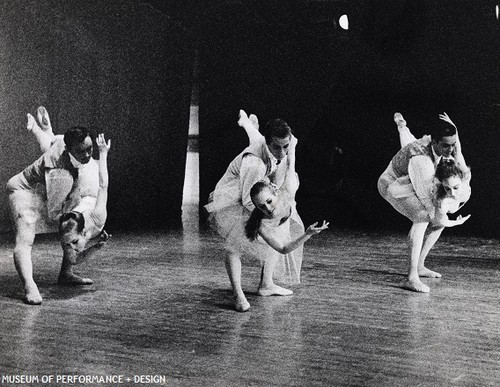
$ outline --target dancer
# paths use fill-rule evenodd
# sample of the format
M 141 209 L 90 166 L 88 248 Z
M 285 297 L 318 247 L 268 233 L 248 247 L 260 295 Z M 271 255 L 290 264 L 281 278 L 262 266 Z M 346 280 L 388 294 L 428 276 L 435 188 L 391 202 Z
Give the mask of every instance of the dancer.
M 225 262 L 228 275 L 232 284 L 235 298 L 235 306 L 238 311 L 245 311 L 251 308 L 241 289 L 241 255 L 256 249 L 256 244 L 252 244 L 245 236 L 244 226 L 255 206 L 251 199 L 250 190 L 258 181 L 265 180 L 270 182 L 279 188 L 284 187 L 289 192 L 293 192 L 292 198 L 298 187 L 298 180 L 295 170 L 295 146 L 296 142 L 287 123 L 279 118 L 267 123 L 263 131 L 264 136 L 258 131 L 258 121 L 255 115 L 247 116 L 245 112 L 241 109 L 238 124 L 246 130 L 250 140 L 250 145 L 231 162 L 225 173 L 210 196 L 209 202 L 205 207 L 208 211 L 210 224 L 225 240 L 226 248 L 229 252 Z M 293 264 L 287 266 L 288 272 L 284 266 L 277 270 L 275 260 L 265 261 L 265 254 L 260 256 L 264 272 L 284 276 L 291 283 L 299 281 L 302 254 L 297 250 Z M 298 214 L 295 210 L 290 216 L 290 228 L 292 235 L 302 235 L 305 229 Z M 289 295 L 293 293 L 289 290 L 279 287 L 275 287 L 272 295 Z M 261 291 L 259 295 L 271 295 L 268 291 Z
M 51 222 L 57 222 L 64 211 L 82 194 L 95 198 L 97 194 L 97 186 L 93 184 L 86 184 L 83 190 L 76 189 L 83 181 L 92 182 L 96 164 L 91 160 L 92 148 L 92 141 L 89 131 L 82 127 L 73 127 L 66 132 L 63 138 L 53 136 L 47 114 L 44 121 L 45 109 L 39 109 L 39 116 L 42 128 L 37 125 L 32 116 L 28 114 L 28 130 L 32 131 L 37 138 L 51 138 L 49 148 L 40 158 L 8 181 L 7 188 L 9 195 L 9 201 L 15 232 L 14 262 L 24 288 L 25 294 L 24 301 L 29 304 L 36 305 L 42 303 L 42 298 L 34 281 L 31 257 L 31 252 L 37 229 L 37 221 L 44 220 Z M 90 280 L 72 275 L 72 284 L 77 285 L 88 284 Z M 45 150 L 49 143 L 41 141 L 40 146 Z M 42 131 L 47 130 L 46 137 Z M 76 179 L 80 184 L 75 184 Z
M 78 281 L 72 270 L 72 266 L 80 263 L 86 260 L 105 244 L 111 236 L 103 229 L 107 218 L 107 208 L 108 186 L 109 179 L 107 165 L 107 155 L 111 146 L 111 140 L 105 141 L 104 134 L 99 134 L 96 140 L 99 151 L 99 188 L 95 207 L 91 209 L 85 204 L 77 205 L 72 211 L 64 213 L 60 219 L 59 233 L 61 240 L 61 244 L 63 251 L 63 262 L 58 282 L 62 284 L 73 284 Z M 92 279 L 83 279 L 88 284 L 92 284 Z M 89 242 L 95 242 L 89 246 Z
M 439 115 L 440 120 L 430 136 L 425 136 L 418 140 L 411 134 L 402 115 L 396 112 L 394 119 L 398 127 L 402 149 L 395 155 L 378 181 L 379 192 L 395 209 L 413 222 L 408 238 L 410 251 L 409 275 L 403 287 L 418 292 L 429 292 L 430 288 L 420 281 L 420 277 L 438 278 L 442 275 L 425 267 L 425 259 L 445 227 L 451 227 L 463 224 L 470 216 L 460 216 L 455 220 L 448 219 L 447 213 L 455 213 L 470 197 L 470 170 L 465 163 L 456 126 L 446 114 Z
M 308 227 L 306 231 L 302 233 L 292 232 L 290 226 L 291 220 L 295 217 L 296 209 L 294 198 L 295 192 L 289 192 L 286 186 L 279 190 L 268 181 L 264 180 L 256 183 L 251 189 L 250 196 L 255 207 L 245 226 L 246 237 L 253 243 L 249 244 L 242 242 L 235 244 L 242 254 L 256 257 L 265 263 L 262 269 L 261 278 L 257 293 L 262 296 L 279 295 L 292 295 L 292 291 L 274 284 L 273 280 L 274 270 L 278 262 L 284 264 L 285 271 L 293 274 L 294 278 L 300 278 L 300 268 L 295 264 L 302 261 L 302 245 L 312 236 L 328 228 L 328 222 L 324 221 L 322 225 L 318 227 L 316 222 Z M 248 309 L 250 305 L 245 303 L 240 278 L 235 278 L 230 276 L 236 298 L 243 302 L 246 307 L 243 311 Z

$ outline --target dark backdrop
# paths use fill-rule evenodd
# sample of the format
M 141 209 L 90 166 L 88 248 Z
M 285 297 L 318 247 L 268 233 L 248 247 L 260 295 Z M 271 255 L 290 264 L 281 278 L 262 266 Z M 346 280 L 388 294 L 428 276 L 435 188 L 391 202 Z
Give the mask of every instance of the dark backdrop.
M 394 1 L 268 2 L 264 7 L 258 2 L 236 2 L 214 9 L 207 15 L 199 43 L 201 70 L 200 121 L 201 199 L 205 200 L 231 160 L 246 144 L 245 134 L 236 124 L 239 108 L 258 114 L 262 123 L 278 116 L 287 120 L 299 138 L 298 169 L 302 184 L 297 196 L 299 210 L 307 223 L 324 218 L 344 227 L 398 228 L 409 226 L 408 220 L 394 211 L 379 195 L 376 188 L 377 179 L 399 147 L 396 127 L 392 118 L 395 111 L 402 112 L 417 137 L 426 134 L 441 112 L 446 111 L 459 127 L 465 155 L 473 171 L 473 197 L 461 213 L 473 213 L 470 222 L 449 232 L 498 236 L 500 205 L 500 184 L 498 148 L 499 144 L 499 22 L 495 16 L 495 3 L 491 1 L 460 2 L 454 1 Z M 344 31 L 337 25 L 338 18 L 345 13 L 349 15 L 351 29 Z
M 150 4 L 131 0 L 98 1 L 58 0 L 31 1 L 3 0 L 0 4 L 0 72 L 1 76 L 0 115 L 2 134 L 0 160 L 0 183 L 3 187 L 8 179 L 38 157 L 38 150 L 26 128 L 26 112 L 34 114 L 38 105 L 44 105 L 49 111 L 53 125 L 59 134 L 72 125 L 83 125 L 112 139 L 112 148 L 109 157 L 110 184 L 108 229 L 179 226 L 188 128 L 193 50 L 189 33 L 178 23 Z M 7 202 L 4 196 L 0 210 L 1 221 L 0 229 L 10 230 Z

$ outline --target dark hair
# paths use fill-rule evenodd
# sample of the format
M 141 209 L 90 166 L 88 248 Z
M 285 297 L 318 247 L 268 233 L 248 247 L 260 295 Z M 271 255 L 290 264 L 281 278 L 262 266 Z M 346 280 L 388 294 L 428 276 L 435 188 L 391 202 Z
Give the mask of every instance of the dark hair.
M 292 135 L 291 129 L 287 123 L 282 119 L 278 118 L 270 121 L 266 124 L 261 133 L 265 136 L 266 143 L 270 144 L 272 137 L 282 138 L 286 138 Z
M 83 142 L 86 137 L 90 137 L 93 141 L 93 137 L 90 131 L 86 127 L 78 126 L 74 126 L 67 130 L 64 136 L 64 141 L 66 145 L 67 149 L 71 149 L 75 145 Z
M 60 218 L 59 223 L 59 235 L 61 236 L 68 232 L 75 230 L 80 233 L 82 232 L 85 226 L 85 220 L 82 213 L 76 211 L 72 211 L 63 214 Z
M 431 137 L 434 142 L 439 142 L 442 138 L 447 137 L 454 136 L 457 132 L 457 128 L 452 124 L 446 121 L 440 119 L 432 128 L 431 131 Z
M 441 182 L 446 179 L 451 177 L 456 176 L 463 180 L 465 175 L 464 173 L 453 159 L 449 159 L 441 158 L 441 159 L 436 168 L 435 177 Z M 439 183 L 436 195 L 438 199 L 446 197 L 446 192 L 442 185 Z
M 245 226 L 245 231 L 247 238 L 253 241 L 257 239 L 259 229 L 264 215 L 261 209 L 255 208 L 252 212 Z M 271 188 L 270 184 L 262 179 L 253 185 L 250 191 L 250 196 L 252 199 L 265 188 Z
M 439 181 L 443 181 L 443 180 L 453 176 L 457 176 L 461 179 L 465 178 L 464 177 L 464 173 L 459 167 L 455 160 L 442 157 L 436 168 L 435 176 Z

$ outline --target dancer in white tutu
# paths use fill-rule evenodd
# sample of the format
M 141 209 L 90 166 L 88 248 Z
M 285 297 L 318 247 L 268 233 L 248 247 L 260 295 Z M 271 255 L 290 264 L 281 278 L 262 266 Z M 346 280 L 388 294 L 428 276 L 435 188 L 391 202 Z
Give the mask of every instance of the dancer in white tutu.
M 439 116 L 440 120 L 434 128 L 431 136 L 425 136 L 417 140 L 410 132 L 401 113 L 396 113 L 394 119 L 398 127 L 402 149 L 395 155 L 378 181 L 379 192 L 395 209 L 413 222 L 409 235 L 410 261 L 408 278 L 403 287 L 418 292 L 429 292 L 430 288 L 420 281 L 420 277 L 438 278 L 442 275 L 425 267 L 425 259 L 445 228 L 463 224 L 470 216 L 460 216 L 455 220 L 450 220 L 447 214 L 456 212 L 469 200 L 471 193 L 470 185 L 471 173 L 465 162 L 456 126 L 445 113 Z
M 259 133 L 257 116 L 252 115 L 248 117 L 244 111 L 240 111 L 239 125 L 245 129 L 250 139 L 250 145 L 233 160 L 211 195 L 209 202 L 205 207 L 208 211 L 210 224 L 225 240 L 225 244 L 229 254 L 226 258 L 226 267 L 233 289 L 236 310 L 244 312 L 251 308 L 241 288 L 241 256 L 256 258 L 262 265 L 262 275 L 257 294 L 264 296 L 276 295 L 281 296 L 292 295 L 292 291 L 274 284 L 272 276 L 289 283 L 298 283 L 300 279 L 300 272 L 302 261 L 302 243 L 313 234 L 327 227 L 326 223 L 320 227 L 312 226 L 305 238 L 303 224 L 295 208 L 295 193 L 298 188 L 298 177 L 295 171 L 295 146 L 297 142 L 286 122 L 280 119 L 270 121 L 263 130 L 264 137 Z M 251 241 L 246 235 L 245 226 L 253 210 L 258 196 L 261 200 L 264 196 L 269 196 L 268 210 L 265 202 L 258 204 L 263 206 L 258 210 L 267 220 L 254 229 L 254 237 L 259 241 Z M 275 224 L 284 226 L 277 230 L 274 244 L 270 233 L 262 232 L 261 228 Z M 262 184 L 252 198 L 251 192 L 256 183 Z M 271 212 L 271 207 L 279 208 L 275 215 L 281 215 L 278 220 Z M 275 247 L 281 254 L 270 253 L 270 246 Z M 276 200 L 283 195 L 287 200 Z M 292 240 L 295 245 L 288 245 Z
M 47 111 L 41 106 L 37 113 L 40 124 L 29 114 L 27 127 L 36 137 L 41 150 L 44 154 L 22 172 L 11 178 L 7 184 L 12 218 L 16 235 L 14 253 L 14 262 L 24 287 L 25 294 L 24 301 L 29 304 L 41 304 L 42 298 L 34 280 L 31 256 L 32 246 L 37 232 L 56 231 L 62 214 L 78 205 L 82 211 L 95 208 L 99 189 L 98 168 L 96 161 L 91 158 L 92 150 L 92 141 L 89 131 L 82 127 L 75 127 L 68 130 L 64 136 L 54 136 Z M 75 285 L 83 285 L 93 283 L 90 279 L 77 276 L 72 271 L 72 263 L 65 255 L 58 282 Z

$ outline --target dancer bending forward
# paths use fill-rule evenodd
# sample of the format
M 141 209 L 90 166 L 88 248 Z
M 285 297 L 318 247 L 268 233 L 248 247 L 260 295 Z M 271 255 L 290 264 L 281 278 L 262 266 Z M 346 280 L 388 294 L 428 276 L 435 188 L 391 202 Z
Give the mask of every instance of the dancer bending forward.
M 409 275 L 403 287 L 418 292 L 429 292 L 430 288 L 420 281 L 420 277 L 438 278 L 442 275 L 424 266 L 427 255 L 438 239 L 444 228 L 463 224 L 471 216 L 461 217 L 451 221 L 446 214 L 454 213 L 469 200 L 471 192 L 470 185 L 471 173 L 464 160 L 456 126 L 445 113 L 439 116 L 441 121 L 436 125 L 431 136 L 425 136 L 417 140 L 410 132 L 401 114 L 396 112 L 394 119 L 398 127 L 402 149 L 395 155 L 378 181 L 379 192 L 395 209 L 413 222 L 408 238 L 410 252 Z
M 51 227 L 60 221 L 61 215 L 78 204 L 82 210 L 95 208 L 98 186 L 98 165 L 91 157 L 92 151 L 92 141 L 88 129 L 81 127 L 74 127 L 68 130 L 64 136 L 54 136 L 47 111 L 41 106 L 38 111 L 39 126 L 29 113 L 27 127 L 36 137 L 41 150 L 44 154 L 22 172 L 10 179 L 7 185 L 10 207 L 15 230 L 14 262 L 24 287 L 25 294 L 24 301 L 29 304 L 41 304 L 42 298 L 33 277 L 31 252 L 36 233 L 40 231 L 55 231 Z M 92 280 L 74 275 L 72 271 L 72 263 L 64 256 L 58 282 L 76 285 L 91 284 Z
M 261 238 L 257 241 L 251 241 L 246 237 L 245 226 L 255 206 L 251 194 L 251 189 L 261 180 L 272 183 L 275 188 L 287 195 L 291 211 L 286 217 L 282 217 L 284 225 L 280 232 L 286 228 L 289 232 L 289 236 L 294 240 L 304 235 L 304 226 L 295 208 L 294 196 L 298 186 L 298 179 L 295 169 L 295 150 L 296 140 L 286 122 L 280 119 L 273 120 L 267 123 L 263 131 L 264 136 L 258 132 L 258 121 L 255 115 L 248 117 L 244 111 L 240 111 L 239 125 L 245 129 L 250 139 L 250 145 L 233 160 L 211 195 L 209 202 L 205 207 L 208 211 L 210 224 L 225 240 L 225 246 L 229 253 L 226 259 L 226 267 L 233 289 L 235 300 L 235 306 L 238 311 L 247 311 L 250 306 L 241 288 L 241 257 L 256 258 L 262 264 L 262 276 L 257 294 L 264 296 L 277 295 L 283 296 L 292 295 L 292 291 L 273 284 L 273 276 L 288 283 L 298 283 L 300 279 L 300 272 L 302 260 L 302 247 L 300 242 L 293 254 L 283 254 L 278 258 L 275 254 L 269 255 L 269 245 Z M 272 202 L 277 196 L 273 194 Z

